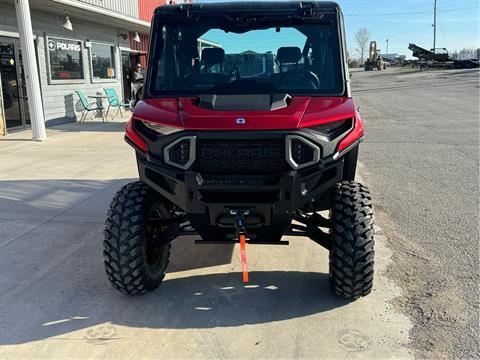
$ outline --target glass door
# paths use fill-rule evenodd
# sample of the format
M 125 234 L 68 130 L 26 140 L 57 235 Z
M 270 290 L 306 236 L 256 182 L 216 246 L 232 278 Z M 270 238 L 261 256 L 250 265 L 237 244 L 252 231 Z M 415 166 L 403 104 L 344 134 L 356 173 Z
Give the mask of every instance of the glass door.
M 24 124 L 23 123 L 24 127 L 30 127 L 31 122 L 29 109 L 27 92 L 25 79 L 25 75 L 22 57 L 22 52 L 20 47 L 17 47 L 18 51 L 18 69 L 20 74 L 19 81 L 19 92 L 20 102 Z
M 23 125 L 20 108 L 19 87 L 17 79 L 17 70 L 15 52 L 15 44 L 12 42 L 5 42 L 0 39 L 0 73 L 3 98 L 3 103 L 6 129 L 9 130 L 21 127 Z
M 130 59 L 130 53 L 121 51 L 122 70 L 122 74 L 123 92 L 123 98 L 126 99 L 130 99 L 131 97 L 131 83 L 132 69 Z
M 8 131 L 25 129 L 30 123 L 27 94 L 26 90 L 22 63 L 19 42 L 17 39 L 0 38 L 0 73 L 3 98 L 3 104 L 6 130 Z

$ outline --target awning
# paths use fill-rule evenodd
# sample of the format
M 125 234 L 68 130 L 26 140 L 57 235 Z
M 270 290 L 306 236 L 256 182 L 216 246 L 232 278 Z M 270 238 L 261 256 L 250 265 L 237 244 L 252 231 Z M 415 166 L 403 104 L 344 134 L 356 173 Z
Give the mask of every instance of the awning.
M 147 34 L 150 32 L 150 22 L 116 12 L 86 3 L 74 0 L 30 0 L 30 8 L 35 10 L 44 11 L 52 14 L 64 16 L 67 11 L 72 21 L 78 19 L 101 24 L 105 24 L 107 21 L 109 25 L 120 29 Z

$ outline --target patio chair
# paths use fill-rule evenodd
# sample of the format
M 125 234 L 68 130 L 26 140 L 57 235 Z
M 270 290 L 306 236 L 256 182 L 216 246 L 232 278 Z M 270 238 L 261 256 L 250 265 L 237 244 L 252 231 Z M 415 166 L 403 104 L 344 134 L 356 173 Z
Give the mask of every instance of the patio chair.
M 124 100 L 120 101 L 114 88 L 104 88 L 105 93 L 108 97 L 108 100 L 109 104 L 106 112 L 106 116 L 109 116 L 108 115 L 110 108 L 118 108 L 116 114 L 115 112 L 115 117 L 117 116 L 119 112 L 123 117 L 122 111 L 122 107 L 125 111 L 125 109 L 129 109 L 131 108 L 130 104 L 131 103 Z
M 89 103 L 87 98 L 82 90 L 76 90 L 75 92 L 78 96 L 82 105 L 83 109 L 81 118 L 80 118 L 79 122 L 85 121 L 86 118 L 89 113 L 93 111 L 100 111 L 103 123 L 105 121 L 104 114 L 103 115 L 104 108 L 102 103 L 96 101 Z

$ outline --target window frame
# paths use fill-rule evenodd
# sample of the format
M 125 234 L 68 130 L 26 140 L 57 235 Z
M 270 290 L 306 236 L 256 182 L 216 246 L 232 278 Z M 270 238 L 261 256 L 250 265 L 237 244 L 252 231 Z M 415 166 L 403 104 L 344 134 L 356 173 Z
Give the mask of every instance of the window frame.
M 118 47 L 113 43 L 94 41 L 90 41 L 89 52 L 88 50 L 89 57 L 89 61 L 90 79 L 92 83 L 116 83 L 118 80 L 117 61 Z M 94 44 L 108 46 L 113 49 L 113 68 L 115 73 L 115 77 L 104 79 L 98 79 L 94 78 L 93 70 L 93 66 L 92 47 Z
M 168 12 L 157 11 L 152 21 L 151 27 L 158 30 L 152 30 L 149 47 L 149 59 L 144 86 L 144 99 L 153 98 L 173 98 L 199 96 L 198 94 L 188 93 L 183 93 L 179 91 L 172 91 L 169 93 L 160 93 L 154 90 L 158 68 L 155 68 L 153 64 L 159 61 L 159 53 L 165 45 L 163 40 L 161 44 L 159 40 L 163 35 L 167 25 L 176 25 L 170 17 Z M 314 93 L 308 91 L 304 92 L 301 91 L 295 92 L 294 96 L 325 97 L 351 97 L 349 79 L 347 74 L 348 68 L 346 65 L 346 43 L 343 14 L 337 6 L 334 10 L 324 12 L 335 16 L 335 21 L 334 28 L 336 32 L 336 44 L 335 48 L 338 50 L 339 82 L 339 92 L 329 91 Z M 315 24 L 314 20 L 308 24 Z M 198 39 L 205 35 L 203 33 Z M 320 23 L 321 18 L 317 19 Z
M 85 70 L 86 70 L 85 66 L 84 49 L 84 44 L 83 40 L 71 38 L 62 37 L 62 36 L 49 35 L 45 34 L 44 39 L 45 37 L 45 44 L 46 59 L 47 75 L 48 83 L 52 85 L 67 84 L 84 84 L 86 81 Z M 80 58 L 82 62 L 82 66 L 83 78 L 79 79 L 53 79 L 51 69 L 50 51 L 48 48 L 48 42 L 50 39 L 54 39 L 71 41 L 80 43 Z

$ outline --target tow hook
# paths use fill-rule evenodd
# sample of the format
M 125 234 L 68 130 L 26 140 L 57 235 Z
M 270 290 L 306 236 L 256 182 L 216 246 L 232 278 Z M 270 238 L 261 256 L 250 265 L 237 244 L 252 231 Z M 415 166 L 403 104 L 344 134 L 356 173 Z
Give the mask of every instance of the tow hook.
M 250 210 L 244 209 L 231 209 L 230 212 L 231 215 L 235 216 L 235 223 L 234 221 L 236 231 L 235 236 L 238 240 L 240 244 L 240 252 L 241 258 L 243 279 L 243 283 L 249 283 L 249 278 L 248 269 L 246 257 L 246 231 L 245 227 L 246 221 L 245 216 L 250 215 Z

